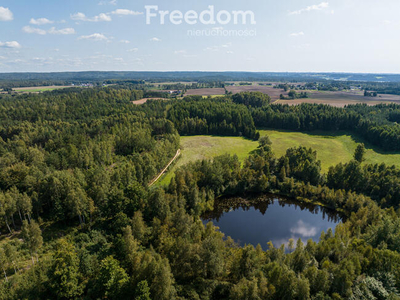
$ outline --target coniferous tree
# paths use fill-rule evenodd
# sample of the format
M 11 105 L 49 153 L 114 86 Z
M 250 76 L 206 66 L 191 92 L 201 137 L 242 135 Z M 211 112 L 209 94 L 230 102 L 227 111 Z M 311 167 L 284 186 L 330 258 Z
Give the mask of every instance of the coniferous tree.
M 363 163 L 361 162 L 365 161 L 365 155 L 366 151 L 365 147 L 363 143 L 359 144 L 358 144 L 354 154 L 354 159 L 360 163 Z

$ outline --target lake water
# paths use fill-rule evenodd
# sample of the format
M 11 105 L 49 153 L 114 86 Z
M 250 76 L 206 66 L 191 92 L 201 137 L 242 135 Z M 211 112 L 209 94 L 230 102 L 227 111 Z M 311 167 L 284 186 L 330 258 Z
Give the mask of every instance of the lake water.
M 279 198 L 272 196 L 265 196 L 251 199 L 235 198 L 216 200 L 214 211 L 207 213 L 203 216 L 203 222 L 213 221 L 214 225 L 219 227 L 221 232 L 232 238 L 242 246 L 246 244 L 251 244 L 255 246 L 259 243 L 264 249 L 268 249 L 267 242 L 272 241 L 275 247 L 279 247 L 283 244 L 287 244 L 289 239 L 292 238 L 296 241 L 300 238 L 305 242 L 310 238 L 317 242 L 323 230 L 326 233 L 329 228 L 334 229 L 341 219 L 338 215 L 319 206 L 300 204 L 288 199 Z

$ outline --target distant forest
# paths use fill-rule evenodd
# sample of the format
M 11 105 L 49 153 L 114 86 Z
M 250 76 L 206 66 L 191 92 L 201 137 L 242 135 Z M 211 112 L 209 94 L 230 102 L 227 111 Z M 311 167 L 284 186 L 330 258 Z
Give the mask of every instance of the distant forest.
M 316 151 L 304 147 L 290 148 L 280 158 L 274 155 L 268 136 L 260 137 L 257 127 L 283 128 L 298 131 L 327 130 L 347 130 L 386 150 L 400 150 L 400 106 L 395 104 L 373 106 L 359 105 L 337 108 L 325 105 L 305 104 L 294 106 L 270 104 L 270 98 L 262 93 L 244 93 L 213 98 L 195 96 L 172 100 L 150 100 L 140 106 L 130 103 L 143 97 L 144 91 L 114 86 L 83 89 L 69 88 L 50 92 L 0 96 L 0 270 L 4 279 L 0 279 L 0 300 L 49 299 L 221 300 L 283 300 L 400 299 L 400 170 L 393 166 L 363 163 L 366 149 L 362 143 L 358 145 L 352 161 L 331 167 L 324 175 Z M 311 240 L 292 240 L 278 248 L 271 241 L 266 251 L 259 245 L 239 246 L 210 223 L 205 226 L 201 219 L 202 214 L 213 209 L 215 203 L 229 196 L 272 194 L 289 197 L 295 201 L 321 205 L 340 214 L 344 221 L 335 228 L 322 233 L 318 242 Z M 159 174 L 181 147 L 180 135 L 240 136 L 257 141 L 259 146 L 241 163 L 237 156 L 223 155 L 210 160 L 193 161 L 178 169 L 168 186 L 149 186 L 149 182 Z
M 110 80 L 126 80 L 154 82 L 169 81 L 268 81 L 291 82 L 309 82 L 324 81 L 357 82 L 361 83 L 370 82 L 400 82 L 400 74 L 369 74 L 337 73 L 314 73 L 266 72 L 98 72 L 92 71 L 90 72 L 68 72 L 46 73 L 0 73 L 0 88 L 5 87 L 52 85 L 60 85 L 69 84 L 75 82 L 110 82 Z

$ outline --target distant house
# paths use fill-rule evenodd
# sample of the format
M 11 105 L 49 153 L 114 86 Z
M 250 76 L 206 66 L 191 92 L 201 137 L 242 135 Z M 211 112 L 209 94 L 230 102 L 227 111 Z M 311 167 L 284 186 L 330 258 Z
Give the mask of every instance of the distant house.
M 177 90 L 171 90 L 167 92 L 171 95 L 177 95 L 181 93 L 181 91 Z

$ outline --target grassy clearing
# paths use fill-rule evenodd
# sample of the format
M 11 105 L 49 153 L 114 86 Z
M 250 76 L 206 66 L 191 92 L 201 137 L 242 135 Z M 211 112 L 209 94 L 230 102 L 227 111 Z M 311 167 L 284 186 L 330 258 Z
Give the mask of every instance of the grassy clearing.
M 310 147 L 317 151 L 318 157 L 322 164 L 322 171 L 326 172 L 330 167 L 341 162 L 344 163 L 350 161 L 353 157 L 357 144 L 363 142 L 363 141 L 353 137 L 349 134 L 345 132 L 328 133 L 324 132 L 306 133 L 279 131 L 267 130 L 260 131 L 261 135 L 268 134 L 273 143 L 272 147 L 274 152 L 277 157 L 283 156 L 287 148 L 298 146 Z M 367 150 L 365 163 L 372 164 L 384 162 L 389 165 L 395 165 L 400 167 L 400 153 L 383 153 L 367 144 L 366 145 Z
M 57 90 L 58 89 L 70 88 L 73 86 L 43 86 L 39 87 L 28 87 L 16 88 L 12 89 L 16 92 L 23 93 L 37 93 L 41 92 Z
M 52 91 L 57 89 L 55 88 L 43 88 L 39 89 L 24 89 L 18 91 L 20 92 L 39 92 Z
M 238 137 L 229 137 L 207 136 L 187 136 L 189 137 L 181 136 L 181 155 L 173 167 L 171 167 L 168 173 L 162 177 L 158 184 L 164 185 L 168 184 L 173 176 L 176 169 L 192 161 L 211 158 L 227 153 L 232 155 L 236 154 L 241 161 L 242 161 L 248 156 L 250 152 L 257 148 L 258 142 Z
M 32 256 L 28 249 L 24 243 L 22 234 L 19 225 L 15 228 L 10 224 L 13 231 L 12 235 L 6 230 L 0 237 L 0 248 L 4 248 L 6 244 L 10 244 L 16 248 L 18 255 L 14 260 L 14 264 L 10 262 L 5 266 L 5 270 L 9 279 L 16 275 L 15 271 L 20 274 L 32 267 Z M 44 241 L 43 247 L 39 250 L 38 255 L 39 262 L 50 259 L 54 253 L 53 248 L 55 240 L 59 239 L 60 237 L 71 233 L 75 229 L 72 227 L 66 228 L 65 225 L 61 225 L 50 222 L 46 222 L 40 224 Z M 33 254 L 35 264 L 37 259 L 35 254 Z
M 303 133 L 272 130 L 260 130 L 261 136 L 268 135 L 273 143 L 272 147 L 274 152 L 277 157 L 283 156 L 288 148 L 301 146 L 310 147 L 317 151 L 318 157 L 322 164 L 322 171 L 327 172 L 330 166 L 336 165 L 341 162 L 345 163 L 351 160 L 358 143 L 363 142 L 345 132 L 326 133 L 326 132 Z M 164 185 L 168 184 L 173 176 L 175 170 L 191 161 L 215 157 L 226 153 L 231 154 L 236 154 L 242 162 L 248 156 L 250 152 L 257 148 L 258 143 L 250 140 L 238 137 L 196 136 L 190 136 L 188 137 L 181 137 L 182 153 L 181 157 L 177 162 L 160 181 L 159 184 Z M 400 153 L 383 153 L 367 144 L 366 145 L 367 150 L 365 163 L 384 163 L 400 167 Z

